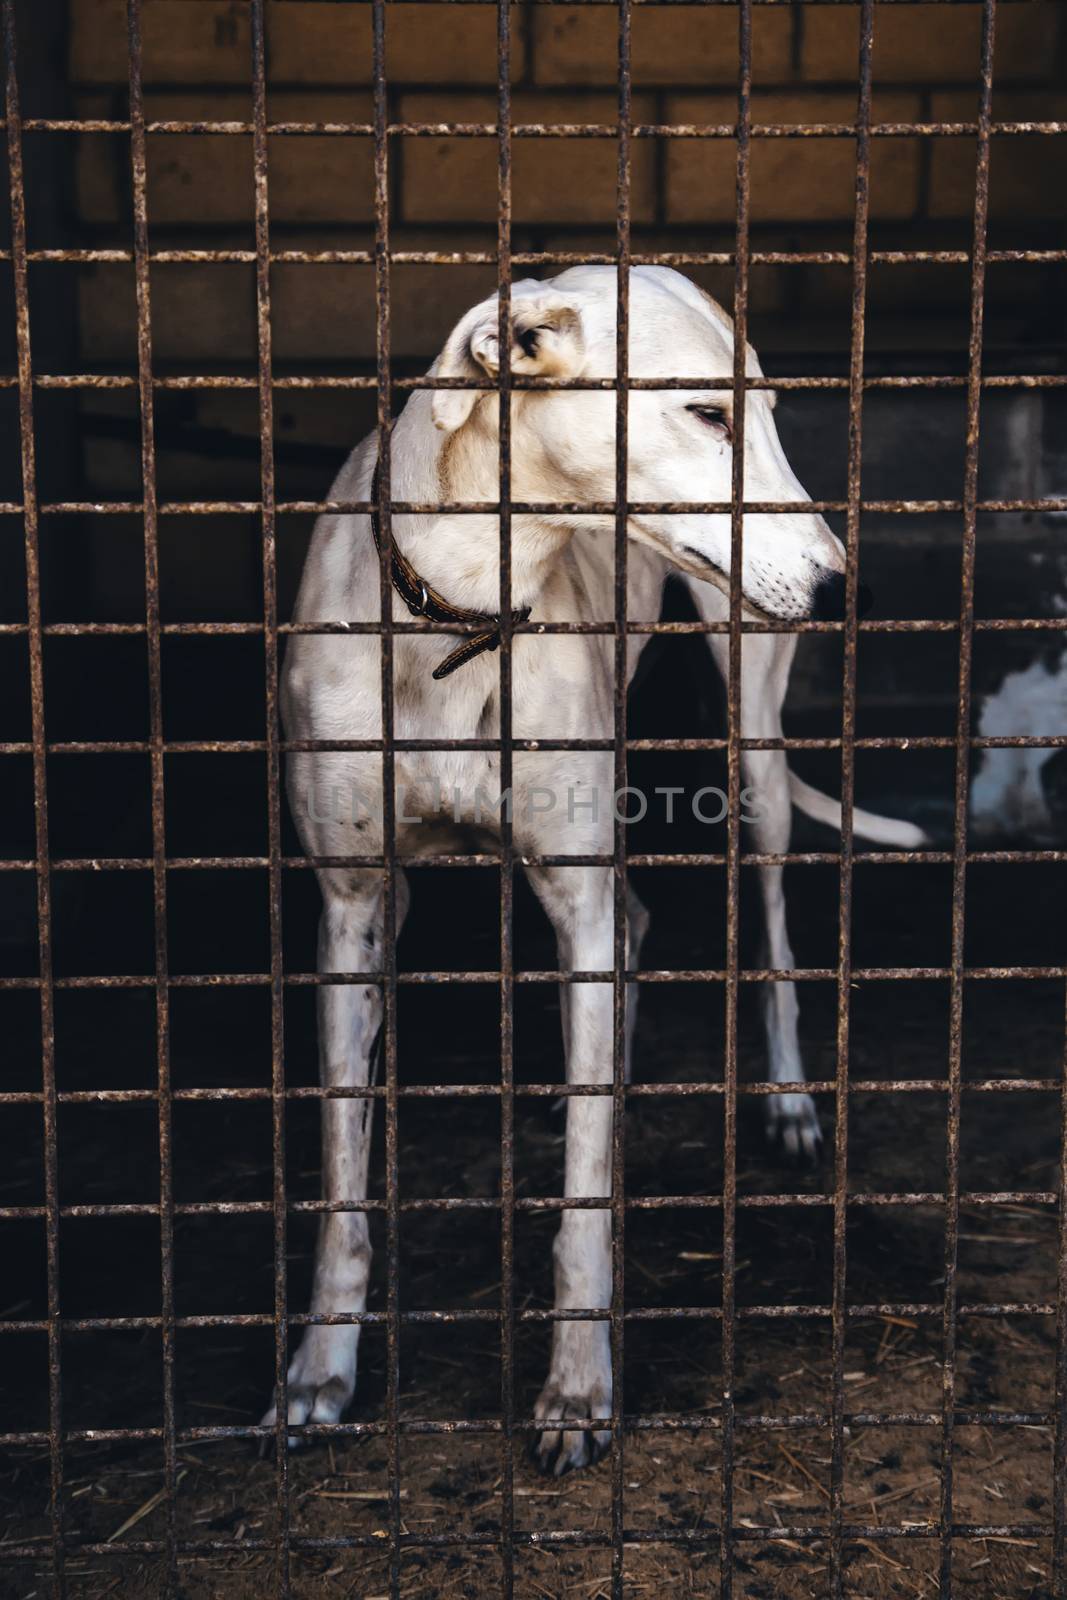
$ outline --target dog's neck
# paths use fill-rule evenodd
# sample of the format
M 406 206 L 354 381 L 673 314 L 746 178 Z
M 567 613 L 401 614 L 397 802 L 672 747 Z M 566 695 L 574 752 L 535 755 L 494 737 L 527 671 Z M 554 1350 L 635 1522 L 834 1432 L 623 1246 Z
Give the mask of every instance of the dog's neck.
M 397 422 L 391 444 L 391 500 L 427 503 L 496 502 L 499 497 L 499 445 L 496 437 L 477 415 L 455 434 L 443 434 L 431 423 L 429 394 L 416 393 Z M 395 515 L 392 519 L 393 538 L 419 574 L 452 604 L 489 613 L 500 610 L 499 518 L 493 514 Z M 557 520 L 529 515 L 513 517 L 511 527 L 511 606 L 534 606 L 552 567 L 571 536 L 571 529 Z M 529 478 L 528 464 L 524 463 L 523 483 Z M 521 498 L 513 482 L 512 496 Z

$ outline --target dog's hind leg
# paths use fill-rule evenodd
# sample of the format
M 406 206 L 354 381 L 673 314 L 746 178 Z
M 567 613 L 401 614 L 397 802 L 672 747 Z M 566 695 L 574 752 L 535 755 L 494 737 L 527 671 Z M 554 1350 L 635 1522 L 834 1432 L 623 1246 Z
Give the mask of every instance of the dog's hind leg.
M 356 973 L 381 967 L 382 923 L 382 874 L 331 870 L 320 873 L 323 902 L 319 931 L 318 969 L 320 973 Z M 318 988 L 319 1078 L 324 1088 L 363 1087 L 371 1082 L 375 1045 L 382 1018 L 382 999 L 379 985 L 325 984 Z M 290 1423 L 338 1421 L 354 1394 L 359 1324 L 308 1326 L 288 1370 L 288 1415 Z M 342 1211 L 322 1214 L 315 1255 L 311 1311 L 326 1314 L 361 1313 L 365 1308 L 371 1253 L 366 1212 Z M 359 1202 L 366 1198 L 373 1098 L 330 1098 L 322 1100 L 322 1199 L 332 1203 Z M 397 873 L 397 934 L 409 904 L 406 879 Z M 273 1402 L 263 1421 L 273 1425 L 277 1409 Z
M 557 1309 L 608 1308 L 611 1300 L 611 1219 L 610 1215 L 612 1100 L 610 1096 L 571 1096 L 567 1098 L 564 1196 L 604 1200 L 604 1207 L 563 1210 L 553 1252 Z M 534 1409 L 538 1419 L 560 1422 L 536 1436 L 536 1453 L 543 1469 L 558 1474 L 593 1461 L 608 1445 L 607 1429 L 581 1430 L 567 1427 L 567 1421 L 610 1417 L 611 1385 L 609 1325 L 606 1320 L 554 1322 L 549 1375 Z M 530 880 L 555 928 L 561 971 L 611 971 L 613 961 L 613 902 L 610 870 L 604 868 L 562 867 L 530 870 Z M 563 1011 L 568 1084 L 610 1084 L 612 1080 L 613 992 L 611 983 L 569 984 Z
M 785 752 L 746 751 L 742 759 L 743 781 L 753 801 L 751 828 L 755 850 L 762 854 L 782 854 L 789 848 L 792 814 Z M 795 982 L 782 980 L 763 985 L 763 1013 L 768 1052 L 768 1076 L 771 1083 L 802 1082 L 805 1076 L 798 1035 L 798 1005 Z M 769 1095 L 766 1100 L 766 1128 L 769 1139 L 779 1141 L 787 1156 L 814 1162 L 818 1157 L 822 1136 L 815 1104 L 809 1093 L 794 1090 Z M 782 866 L 763 864 L 757 868 L 765 918 L 764 963 L 771 970 L 789 970 L 795 965 L 788 934 Z M 752 737 L 777 737 L 774 733 Z
M 796 643 L 792 636 L 747 636 L 742 651 L 741 731 L 744 738 L 782 739 L 781 711 Z M 750 823 L 755 850 L 762 854 L 782 854 L 788 851 L 793 821 L 786 752 L 780 750 L 764 751 L 742 751 L 743 817 Z M 798 1005 L 795 982 L 782 980 L 764 986 L 763 1014 L 768 1053 L 768 1076 L 771 1083 L 802 1082 L 805 1076 L 798 1035 Z M 792 1158 L 815 1162 L 823 1138 L 815 1105 L 809 1093 L 793 1090 L 769 1095 L 766 1100 L 766 1132 Z M 787 971 L 795 962 L 788 934 L 782 866 L 767 865 L 757 867 L 765 922 L 764 951 L 767 968 Z M 726 679 L 728 667 L 728 639 L 720 635 L 710 640 L 716 662 Z

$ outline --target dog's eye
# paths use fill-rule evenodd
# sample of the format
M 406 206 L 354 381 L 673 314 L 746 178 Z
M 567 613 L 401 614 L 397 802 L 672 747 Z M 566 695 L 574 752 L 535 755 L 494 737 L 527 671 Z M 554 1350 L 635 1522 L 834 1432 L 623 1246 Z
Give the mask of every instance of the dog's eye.
M 724 409 L 715 405 L 695 404 L 687 407 L 690 412 L 698 417 L 705 423 L 722 431 L 726 437 L 730 437 L 731 433 L 730 419 Z
M 523 352 L 530 359 L 536 358 L 540 352 L 540 348 L 542 335 L 552 332 L 551 328 L 541 325 L 537 325 L 524 330 L 516 335 L 517 341 Z

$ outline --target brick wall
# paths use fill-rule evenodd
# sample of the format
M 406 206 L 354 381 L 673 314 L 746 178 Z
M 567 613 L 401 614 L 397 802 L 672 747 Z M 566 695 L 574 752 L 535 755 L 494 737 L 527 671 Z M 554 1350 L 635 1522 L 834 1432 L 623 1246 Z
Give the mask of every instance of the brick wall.
M 149 118 L 250 118 L 250 13 L 245 0 L 145 0 L 145 101 Z M 496 7 L 412 5 L 387 8 L 390 114 L 395 120 L 493 122 L 496 91 Z M 369 5 L 267 0 L 270 119 L 369 121 L 372 107 Z M 753 17 L 755 123 L 848 122 L 854 114 L 859 12 L 856 5 L 756 6 Z M 638 124 L 729 124 L 735 115 L 736 10 L 691 6 L 639 7 L 633 13 L 633 117 Z M 518 124 L 614 121 L 617 13 L 611 6 L 525 6 L 513 8 L 513 117 Z M 970 120 L 976 116 L 980 6 L 879 5 L 873 64 L 875 121 Z M 496 230 L 496 141 L 443 136 L 390 141 L 391 226 L 394 249 L 493 250 Z M 150 138 L 148 208 L 153 247 L 252 247 L 253 212 L 251 138 L 155 135 Z M 269 191 L 275 247 L 370 248 L 373 242 L 373 157 L 367 137 L 272 138 Z M 635 249 L 729 249 L 733 232 L 735 147 L 730 139 L 640 138 L 633 142 L 633 238 Z M 514 248 L 611 250 L 615 232 L 615 142 L 593 138 L 514 141 Z M 974 138 L 876 138 L 871 173 L 872 245 L 882 248 L 969 248 L 973 200 Z M 753 243 L 766 249 L 850 248 L 855 148 L 848 138 L 756 138 L 752 147 Z M 157 265 L 152 273 L 154 356 L 164 371 L 255 370 L 254 274 L 250 265 Z M 363 266 L 277 265 L 272 274 L 274 353 L 279 371 L 372 371 L 374 356 L 373 273 Z M 969 282 L 965 266 L 872 267 L 867 341 L 871 357 L 914 372 L 959 363 L 966 346 Z M 847 267 L 756 267 L 751 280 L 752 335 L 772 370 L 846 369 L 851 278 Z M 255 406 L 247 395 L 160 396 L 162 488 L 171 495 L 257 493 Z M 1067 6 L 1039 1 L 998 7 L 995 117 L 1026 119 L 1067 117 Z M 1061 141 L 1037 136 L 994 141 L 990 241 L 1003 247 L 1061 244 L 1067 197 Z M 370 396 L 285 393 L 277 402 L 280 492 L 320 495 L 342 453 L 374 420 Z M 398 371 L 420 370 L 435 354 L 454 319 L 496 281 L 493 267 L 395 267 L 391 348 Z M 130 245 L 129 138 L 101 133 L 78 140 L 66 220 L 44 244 Z M 68 68 L 73 114 L 120 118 L 127 110 L 125 0 L 70 0 Z M 986 340 L 990 351 L 1030 348 L 1024 364 L 1055 359 L 1064 337 L 1048 309 L 1064 303 L 1047 267 L 993 267 L 988 275 Z M 58 270 L 77 302 L 82 369 L 135 370 L 133 269 L 119 264 Z M 75 398 L 85 432 L 85 495 L 136 494 L 140 479 L 136 419 L 131 396 L 112 392 Z M 962 457 L 955 403 L 932 409 L 909 446 L 918 400 L 872 410 L 875 458 L 887 462 L 885 494 L 894 492 L 894 462 L 925 444 L 946 463 L 944 494 L 958 489 Z M 783 408 L 806 481 L 828 476 L 843 418 L 828 451 L 824 409 L 800 399 Z M 957 580 L 955 534 L 927 526 L 909 535 L 941 603 L 951 608 Z M 202 546 L 165 532 L 174 602 L 204 616 Z M 136 560 L 121 577 L 105 533 L 93 534 L 95 585 L 135 610 L 141 604 Z M 216 609 L 233 612 L 221 581 L 228 560 L 238 589 L 253 573 L 247 545 L 220 528 L 212 556 Z M 294 581 L 307 529 L 282 530 L 283 579 Z M 697 268 L 692 274 L 729 304 L 731 271 Z M 990 439 L 989 481 L 1007 471 Z M 899 524 L 864 537 L 899 540 Z
M 248 118 L 249 16 L 246 0 L 147 0 L 144 19 L 147 110 L 152 118 Z M 428 122 L 495 120 L 495 7 L 407 5 L 387 11 L 391 112 L 398 119 Z M 370 7 L 278 0 L 268 6 L 269 114 L 273 120 L 370 120 Z M 616 12 L 609 6 L 516 6 L 512 25 L 515 122 L 612 122 L 615 116 Z M 809 5 L 754 8 L 755 123 L 846 122 L 854 116 L 858 7 Z M 633 16 L 634 118 L 636 122 L 727 124 L 733 120 L 737 17 L 730 6 L 637 8 Z M 914 6 L 879 6 L 874 56 L 875 120 L 974 119 L 979 42 L 978 5 Z M 495 239 L 496 151 L 492 138 L 394 138 L 391 150 L 392 229 L 396 248 L 492 248 Z M 614 234 L 615 148 L 613 139 L 515 140 L 513 196 L 516 247 L 609 249 Z M 249 138 L 160 135 L 150 140 L 148 207 L 154 238 L 176 244 L 250 243 L 253 197 Z M 637 247 L 728 248 L 733 221 L 735 148 L 731 140 L 634 140 L 632 209 Z M 373 226 L 373 161 L 368 138 L 272 139 L 269 192 L 276 236 L 289 244 L 368 246 Z M 754 140 L 751 220 L 766 247 L 847 247 L 851 230 L 855 148 L 848 138 Z M 875 139 L 871 183 L 873 243 L 888 246 L 966 244 L 973 201 L 974 139 Z M 374 336 L 359 268 L 277 272 L 279 356 L 287 361 L 369 360 Z M 1030 2 L 999 8 L 996 116 L 1063 117 L 1064 7 Z M 161 275 L 155 339 L 161 357 L 244 360 L 250 353 L 249 274 L 214 274 L 210 331 L 190 328 L 189 301 L 202 310 L 201 270 Z M 994 153 L 991 202 L 994 229 L 1014 243 L 1039 244 L 1067 212 L 1067 190 L 1058 142 L 1036 137 L 998 140 Z M 113 116 L 126 102 L 125 0 L 72 0 L 69 60 L 80 115 Z M 437 274 L 431 307 L 418 274 L 397 274 L 394 355 L 414 363 L 433 355 L 449 319 L 481 292 L 488 277 L 478 269 L 456 268 Z M 122 137 L 101 135 L 84 139 L 77 164 L 76 224 L 102 241 L 129 242 L 128 150 Z M 131 352 L 132 303 L 115 274 L 86 274 L 80 288 L 86 359 L 106 362 Z M 816 274 L 785 266 L 756 273 L 754 311 L 771 319 L 809 310 L 824 320 L 848 305 L 845 278 L 817 287 Z M 959 284 L 933 269 L 910 292 L 925 314 L 956 299 Z M 872 278 L 872 307 L 901 298 L 881 272 Z M 728 275 L 705 273 L 709 286 L 728 292 Z

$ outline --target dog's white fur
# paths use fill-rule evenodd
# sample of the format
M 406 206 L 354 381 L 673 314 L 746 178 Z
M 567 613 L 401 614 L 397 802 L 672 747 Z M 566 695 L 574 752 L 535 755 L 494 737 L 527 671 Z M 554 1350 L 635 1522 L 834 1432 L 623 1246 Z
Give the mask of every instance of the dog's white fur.
M 744 516 L 743 595 L 753 612 L 788 621 L 810 616 L 820 582 L 844 571 L 843 550 L 793 474 L 777 437 L 769 392 L 751 391 L 745 404 L 745 499 L 796 502 L 795 514 Z M 604 501 L 615 499 L 614 393 L 515 391 L 511 402 L 512 495 L 519 502 Z M 415 391 L 396 422 L 392 440 L 392 497 L 399 502 L 490 501 L 498 498 L 499 400 L 492 392 Z M 640 502 L 730 501 L 730 428 L 691 411 L 696 404 L 732 411 L 731 392 L 658 391 L 629 394 L 629 499 Z M 615 374 L 616 274 L 611 267 L 584 267 L 512 288 L 512 372 L 610 378 Z M 561 514 L 548 508 L 512 520 L 512 600 L 543 621 L 607 621 L 613 616 L 613 518 Z M 513 644 L 513 733 L 520 740 L 612 737 L 612 640 L 598 635 L 517 636 Z M 381 656 L 377 636 L 293 636 L 284 669 L 283 708 L 288 737 L 345 740 L 381 737 Z M 521 855 L 611 854 L 612 808 L 581 805 L 592 790 L 612 796 L 611 753 L 518 750 L 513 759 L 515 846 Z M 637 379 L 730 373 L 733 324 L 723 311 L 684 277 L 666 269 L 638 268 L 631 271 L 629 368 Z M 487 653 L 440 683 L 430 675 L 449 647 L 440 636 L 397 635 L 394 642 L 395 736 L 404 740 L 494 738 L 499 730 L 499 666 Z M 726 618 L 731 526 L 728 515 L 640 515 L 629 520 L 628 615 L 656 621 L 666 574 L 681 572 L 704 619 Z M 611 1400 L 608 1326 L 603 1320 L 554 1323 L 550 1371 L 535 1412 L 561 1424 L 539 1435 L 540 1461 L 558 1471 L 593 1458 L 608 1436 L 566 1427 L 567 1419 L 608 1416 Z M 346 812 L 349 796 L 380 793 L 379 754 L 294 754 L 287 770 L 292 808 L 309 854 L 331 856 L 382 851 L 380 821 Z M 498 611 L 498 519 L 484 515 L 393 516 L 393 537 L 423 577 L 456 605 Z M 376 621 L 380 617 L 378 560 L 366 516 L 326 515 L 316 527 L 296 610 L 299 620 Z M 397 823 L 400 853 L 440 851 L 456 840 L 449 795 L 499 794 L 499 758 L 494 752 L 397 752 L 394 771 L 413 811 L 434 825 Z M 556 931 L 560 970 L 609 970 L 612 965 L 612 873 L 604 867 L 529 868 L 528 877 Z M 321 870 L 320 972 L 352 973 L 380 966 L 382 873 L 364 870 Z M 289 1420 L 337 1420 L 354 1393 L 358 1327 L 309 1326 L 288 1371 Z M 377 986 L 329 985 L 319 989 L 321 1077 L 325 1086 L 366 1084 L 382 1006 Z M 610 1218 L 607 1209 L 564 1210 L 554 1250 L 557 1307 L 602 1309 L 611 1303 Z M 365 1306 L 370 1254 L 365 1213 L 325 1214 L 316 1255 L 312 1307 L 317 1312 L 360 1312 Z M 791 803 L 836 826 L 841 808 L 791 775 L 783 752 L 747 752 L 743 777 L 764 802 L 754 841 L 762 853 L 788 849 Z M 611 1082 L 612 990 L 610 984 L 583 983 L 563 988 L 566 1071 L 570 1083 Z M 371 1100 L 323 1101 L 323 1193 L 330 1202 L 359 1202 L 366 1194 Z M 565 1195 L 606 1198 L 611 1190 L 611 1101 L 601 1096 L 567 1099 Z M 796 637 L 765 634 L 744 639 L 741 720 L 746 737 L 776 738 Z M 437 375 L 481 378 L 498 372 L 496 297 L 461 319 L 432 370 Z M 802 1080 L 794 985 L 768 984 L 765 1016 L 773 1081 Z M 812 1098 L 793 1092 L 768 1097 L 769 1125 L 790 1152 L 814 1155 L 821 1137 Z M 760 869 L 770 966 L 791 967 L 781 868 Z M 337 498 L 368 498 L 377 450 L 373 434 L 354 451 L 334 486 Z M 856 833 L 905 847 L 920 842 L 918 829 L 855 812 Z M 631 898 L 627 964 L 636 967 L 646 918 Z M 540 789 L 580 797 L 570 808 L 531 802 Z M 725 671 L 729 641 L 709 635 L 712 656 Z M 630 637 L 631 674 L 645 639 Z M 322 801 L 332 790 L 346 797 L 340 810 Z M 761 372 L 751 349 L 746 371 Z

